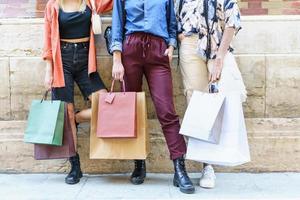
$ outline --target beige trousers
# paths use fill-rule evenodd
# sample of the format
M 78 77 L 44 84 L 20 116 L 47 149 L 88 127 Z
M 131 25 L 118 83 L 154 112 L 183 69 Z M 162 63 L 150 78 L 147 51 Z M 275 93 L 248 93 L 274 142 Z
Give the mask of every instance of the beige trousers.
M 196 52 L 197 47 L 198 37 L 199 36 L 195 35 L 184 37 L 181 43 L 180 54 L 180 68 L 182 76 L 184 88 L 184 93 L 188 103 L 192 95 L 193 90 L 197 90 L 205 92 L 208 92 L 208 82 L 209 73 L 213 68 L 213 60 L 209 60 L 207 64 Z M 243 102 L 246 100 L 247 94 L 244 83 L 233 54 L 228 52 L 224 59 L 223 67 L 221 77 L 218 83 L 220 93 L 235 92 L 239 92 L 241 95 L 241 101 Z

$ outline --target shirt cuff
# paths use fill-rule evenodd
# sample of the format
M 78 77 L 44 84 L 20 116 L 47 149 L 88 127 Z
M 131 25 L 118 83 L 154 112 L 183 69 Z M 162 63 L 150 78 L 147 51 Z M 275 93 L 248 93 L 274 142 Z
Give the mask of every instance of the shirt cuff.
M 111 46 L 111 53 L 115 52 L 113 51 L 118 51 L 122 52 L 122 43 L 120 42 L 113 42 Z
M 171 46 L 173 46 L 175 49 L 177 46 L 177 40 L 174 38 L 170 38 L 169 41 L 168 45 Z

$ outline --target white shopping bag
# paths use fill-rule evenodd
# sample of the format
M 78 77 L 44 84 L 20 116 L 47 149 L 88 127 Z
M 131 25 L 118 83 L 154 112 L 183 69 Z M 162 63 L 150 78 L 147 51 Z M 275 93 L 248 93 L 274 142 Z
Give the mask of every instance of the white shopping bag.
M 225 96 L 219 93 L 206 93 L 198 91 L 194 91 L 191 98 L 187 109 L 183 119 L 180 131 L 180 134 L 197 139 L 198 139 L 217 144 L 219 141 L 222 123 L 223 115 L 223 104 Z
M 199 140 L 193 138 L 189 138 L 187 151 L 186 158 L 188 159 L 206 163 L 210 164 L 228 166 L 235 166 L 246 163 L 250 161 L 250 155 L 247 135 L 244 118 L 241 99 L 239 93 L 231 93 L 226 95 L 224 105 L 224 111 L 223 118 L 221 135 L 219 144 L 215 144 L 209 143 Z

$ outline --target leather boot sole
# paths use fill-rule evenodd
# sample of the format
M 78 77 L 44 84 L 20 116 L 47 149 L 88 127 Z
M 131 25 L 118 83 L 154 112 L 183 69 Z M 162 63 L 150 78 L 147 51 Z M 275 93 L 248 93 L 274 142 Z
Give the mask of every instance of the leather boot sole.
M 180 187 L 179 183 L 175 180 L 173 180 L 173 184 L 175 187 L 179 187 L 181 192 L 187 194 L 193 194 L 195 192 L 195 188 L 194 187 L 186 188 Z
M 73 185 L 79 183 L 81 178 L 83 177 L 82 172 L 80 172 L 78 179 L 76 181 L 65 179 L 65 183 L 71 185 Z
M 80 177 L 79 179 L 75 181 L 71 180 L 73 181 L 65 180 L 66 185 L 67 184 L 72 185 L 76 184 L 80 182 Z
M 130 182 L 135 185 L 138 185 L 143 184 L 146 177 L 146 176 L 141 179 L 132 178 L 131 176 L 130 181 Z

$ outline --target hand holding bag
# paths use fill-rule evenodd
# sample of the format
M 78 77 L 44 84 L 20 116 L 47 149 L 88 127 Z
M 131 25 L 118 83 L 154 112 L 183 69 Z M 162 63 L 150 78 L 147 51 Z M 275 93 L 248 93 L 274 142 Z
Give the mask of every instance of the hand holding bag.
M 113 80 L 110 93 L 101 94 L 99 100 L 99 107 L 97 129 L 97 136 L 103 138 L 132 138 L 136 137 L 136 92 L 125 92 L 125 84 L 123 80 L 123 92 L 113 92 L 114 84 L 115 81 Z
M 55 100 L 47 101 L 47 96 L 48 92 L 47 90 L 42 100 L 33 100 L 30 109 L 26 131 L 25 129 L 24 141 L 28 143 L 53 145 L 60 146 L 62 145 L 63 134 L 64 122 L 64 102 Z
M 225 95 L 218 93 L 206 93 L 198 91 L 194 91 L 191 98 L 187 109 L 183 119 L 180 131 L 180 134 L 197 139 L 216 144 L 219 143 L 220 136 L 222 125 L 223 114 L 224 110 L 222 105 L 224 101 Z M 210 84 L 210 92 L 212 88 Z

